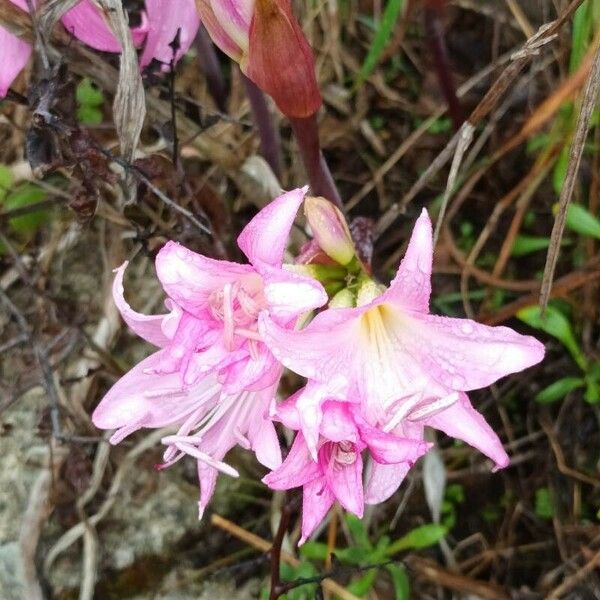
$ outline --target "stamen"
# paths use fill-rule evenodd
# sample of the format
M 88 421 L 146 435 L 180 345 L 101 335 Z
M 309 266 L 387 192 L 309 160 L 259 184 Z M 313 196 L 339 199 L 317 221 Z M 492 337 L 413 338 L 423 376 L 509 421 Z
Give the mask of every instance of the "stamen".
M 225 346 L 230 352 L 233 348 L 233 343 L 235 322 L 234 321 L 234 312 L 232 290 L 232 283 L 227 283 L 223 289 L 223 314 L 224 334 Z
M 225 474 L 229 475 L 236 478 L 239 477 L 239 472 L 229 465 L 221 461 L 217 461 L 212 457 L 193 446 L 185 443 L 177 443 L 176 445 L 181 451 L 214 468 Z
M 383 431 L 387 433 L 395 429 L 402 419 L 404 419 L 411 409 L 418 405 L 422 401 L 423 397 L 423 393 L 417 394 L 407 401 L 403 403 L 397 411 L 383 428 Z
M 417 421 L 435 415 L 456 403 L 459 399 L 458 391 L 451 394 L 433 401 L 428 402 L 422 406 L 417 408 L 408 414 L 407 419 L 411 421 Z
M 259 341 L 263 341 L 258 331 L 249 329 L 241 328 L 235 328 L 235 334 L 242 337 L 252 340 Z
M 249 439 L 246 436 L 242 434 L 240 429 L 236 426 L 233 430 L 234 437 L 235 437 L 238 442 L 239 445 L 246 450 L 250 450 L 251 446 Z
M 111 444 L 118 444 L 129 435 L 142 427 L 139 423 L 132 423 L 134 424 L 127 425 L 120 428 L 113 434 L 109 440 Z

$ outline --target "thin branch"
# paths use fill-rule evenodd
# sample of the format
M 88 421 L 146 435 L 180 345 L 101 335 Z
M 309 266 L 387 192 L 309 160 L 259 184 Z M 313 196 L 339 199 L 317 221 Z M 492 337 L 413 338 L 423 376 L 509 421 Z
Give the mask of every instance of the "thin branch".
M 600 88 L 600 46 L 596 51 L 594 62 L 587 84 L 583 93 L 583 99 L 570 152 L 569 162 L 559 201 L 559 208 L 552 231 L 544 272 L 540 294 L 539 305 L 545 310 L 549 300 L 562 238 L 566 221 L 567 212 L 574 190 L 583 151 L 592 116 Z

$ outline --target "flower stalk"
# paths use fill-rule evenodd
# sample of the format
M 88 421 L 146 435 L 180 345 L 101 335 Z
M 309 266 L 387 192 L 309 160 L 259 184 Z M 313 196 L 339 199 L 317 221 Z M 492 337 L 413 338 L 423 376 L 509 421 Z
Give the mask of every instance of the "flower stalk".
M 217 53 L 208 33 L 203 25 L 201 25 L 195 41 L 202 70 L 206 78 L 207 88 L 219 111 L 223 113 L 227 112 L 227 104 L 228 96 L 227 87 L 219 61 Z
M 327 198 L 343 211 L 343 204 L 330 170 L 321 151 L 316 113 L 309 116 L 300 118 L 290 117 L 292 127 L 307 174 L 313 194 Z
M 271 168 L 276 177 L 280 180 L 281 174 L 281 138 L 278 130 L 274 125 L 273 118 L 264 94 L 251 80 L 242 73 L 242 78 L 251 107 L 253 120 L 256 126 L 259 136 L 260 141 L 261 153 Z

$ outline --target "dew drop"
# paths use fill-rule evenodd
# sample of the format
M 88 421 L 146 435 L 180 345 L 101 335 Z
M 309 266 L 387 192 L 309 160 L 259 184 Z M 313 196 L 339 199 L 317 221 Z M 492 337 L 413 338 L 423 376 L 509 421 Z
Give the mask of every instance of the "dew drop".
M 468 322 L 464 322 L 463 324 L 462 322 L 461 329 L 462 333 L 467 334 L 467 335 L 473 333 L 474 328 L 472 324 Z

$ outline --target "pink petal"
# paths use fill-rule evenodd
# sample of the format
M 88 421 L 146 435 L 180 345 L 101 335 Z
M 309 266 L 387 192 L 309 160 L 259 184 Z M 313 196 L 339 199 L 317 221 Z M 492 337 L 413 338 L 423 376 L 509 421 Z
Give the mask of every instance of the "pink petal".
M 100 10 L 89 0 L 83 0 L 64 14 L 61 20 L 63 25 L 68 32 L 89 46 L 99 51 L 119 53 L 122 48 L 107 24 Z
M 283 324 L 287 323 L 304 313 L 322 306 L 328 301 L 328 297 L 322 286 L 318 281 L 284 269 L 274 268 L 267 265 L 258 266 L 258 270 L 262 275 L 264 283 L 264 294 L 269 306 L 269 313 L 279 322 Z
M 317 450 L 322 423 L 323 415 L 323 410 L 322 405 L 325 400 L 330 399 L 345 400 L 345 382 L 343 376 L 333 375 L 327 383 L 321 383 L 310 379 L 305 386 L 298 394 L 296 400 L 296 406 L 300 422 L 300 427 L 305 439 L 307 445 L 314 459 L 317 460 Z
M 269 469 L 277 469 L 282 463 L 282 459 L 280 443 L 274 426 L 268 414 L 268 409 L 271 397 L 275 394 L 275 388 L 271 388 L 262 394 L 263 398 L 261 405 L 256 407 L 248 432 L 248 436 L 252 449 L 255 453 L 258 461 Z
M 326 382 L 336 373 L 349 378 L 354 375 L 356 366 L 356 355 L 361 352 L 358 318 L 363 309 L 329 309 L 318 314 L 309 325 L 300 331 L 294 331 L 279 325 L 266 314 L 259 315 L 259 330 L 263 340 L 281 363 L 298 374 L 310 379 Z
M 305 485 L 310 482 L 320 477 L 321 471 L 318 464 L 311 457 L 301 431 L 296 436 L 288 454 L 282 464 L 276 469 L 264 477 L 262 481 L 272 489 L 277 490 L 285 490 Z
M 237 241 L 240 248 L 248 258 L 251 263 L 255 265 L 262 263 L 274 266 L 280 266 L 283 261 L 283 256 L 287 243 L 289 233 L 299 207 L 303 200 L 308 188 L 299 188 L 283 194 L 271 202 L 256 215 L 241 232 Z
M 325 517 L 335 500 L 335 496 L 328 486 L 323 478 L 318 478 L 304 485 L 303 490 L 302 529 L 302 536 L 299 542 L 299 545 L 303 544 Z
M 433 252 L 432 233 L 432 225 L 426 209 L 424 209 L 416 222 L 405 255 L 391 284 L 384 297 L 407 309 L 427 313 L 429 309 L 429 300 L 431 293 L 431 281 Z
M 228 366 L 225 372 L 222 372 L 224 390 L 228 393 L 238 393 L 244 390 L 249 391 L 256 391 L 264 389 L 271 386 L 279 380 L 282 371 L 280 366 L 265 346 L 261 344 L 263 349 L 258 351 L 258 356 L 256 359 L 249 356 Z
M 0 26 L 0 98 L 4 97 L 14 80 L 24 68 L 28 61 L 32 51 L 31 46 Z M 11 0 L 16 4 L 22 8 L 21 3 Z
M 401 321 L 396 335 L 402 345 L 398 347 L 399 364 L 409 365 L 408 352 L 432 379 L 452 390 L 465 391 L 486 387 L 506 375 L 520 371 L 541 361 L 544 355 L 544 346 L 533 337 L 520 335 L 508 327 L 489 327 L 468 319 L 461 319 L 415 314 L 412 318 Z M 402 355 L 407 356 L 406 360 L 402 360 Z
M 401 463 L 406 462 L 412 464 L 427 452 L 433 445 L 429 443 L 421 440 L 401 437 L 386 433 L 365 423 L 361 423 L 359 426 L 362 439 L 367 445 L 375 461 L 385 464 Z
M 188 51 L 197 33 L 200 23 L 194 0 L 146 0 L 146 9 L 148 17 L 148 33 L 145 46 L 140 60 L 141 68 L 146 67 L 154 59 L 168 66 L 173 59 L 178 60 Z M 173 58 L 173 49 L 170 47 L 176 36 L 179 29 L 179 49 Z
M 374 461 L 365 488 L 365 504 L 378 504 L 386 500 L 394 494 L 406 476 L 411 467 L 408 463 L 388 464 L 381 464 Z
M 112 288 L 113 298 L 118 309 L 123 319 L 127 325 L 132 331 L 145 340 L 158 347 L 163 347 L 169 344 L 170 340 L 163 330 L 163 322 L 170 317 L 168 314 L 158 315 L 145 315 L 134 311 L 126 301 L 124 297 L 124 290 L 123 283 L 124 273 L 128 263 L 126 262 L 117 269 Z M 173 315 L 178 321 L 182 312 L 179 309 L 178 314 Z
M 301 429 L 301 423 L 300 416 L 296 407 L 296 401 L 303 390 L 300 390 L 288 398 L 284 401 L 280 402 L 276 405 L 276 419 L 282 422 L 286 427 L 297 431 Z
M 167 295 L 185 310 L 201 318 L 205 313 L 211 294 L 217 290 L 221 290 L 226 283 L 233 283 L 245 276 L 258 278 L 252 266 L 212 259 L 196 253 L 175 242 L 168 242 L 159 252 L 156 258 L 156 266 L 157 274 Z
M 322 418 L 320 426 L 320 434 L 326 439 L 334 442 L 347 441 L 354 443 L 359 443 L 359 432 L 350 411 L 349 403 L 330 401 L 325 401 L 322 405 Z
M 211 6 L 210 0 L 196 0 L 196 5 L 202 22 L 214 44 L 217 46 L 234 61 L 240 62 L 244 53 L 242 50 L 229 35 L 225 30 L 223 26 L 216 17 Z
M 254 0 L 211 0 L 210 4 L 216 19 L 221 25 L 227 34 L 233 41 L 245 54 L 248 50 L 250 25 L 254 11 Z
M 200 488 L 200 498 L 198 503 L 199 515 L 198 519 L 202 519 L 205 510 L 210 501 L 211 500 L 215 490 L 218 473 L 217 469 L 213 468 L 198 460 L 197 465 L 197 470 Z
M 321 468 L 325 475 L 326 480 L 329 487 L 342 506 L 347 510 L 362 518 L 364 509 L 364 498 L 362 478 L 363 463 L 360 453 L 357 453 L 355 462 L 349 465 L 337 463 L 334 459 L 330 465 L 321 464 L 321 452 L 319 456 Z
M 459 401 L 443 411 L 425 420 L 424 424 L 442 431 L 451 437 L 459 439 L 476 448 L 495 462 L 497 468 L 504 468 L 509 465 L 510 460 L 499 438 L 480 413 L 475 410 L 466 394 L 461 393 Z
M 207 377 L 192 387 L 182 387 L 180 373 L 164 375 L 153 373 L 163 358 L 164 349 L 153 354 L 138 364 L 116 382 L 110 389 L 93 412 L 92 421 L 98 428 L 107 429 L 134 427 L 128 434 L 142 427 L 155 428 L 182 422 L 191 411 L 204 403 L 210 406 L 219 390 L 215 377 Z

